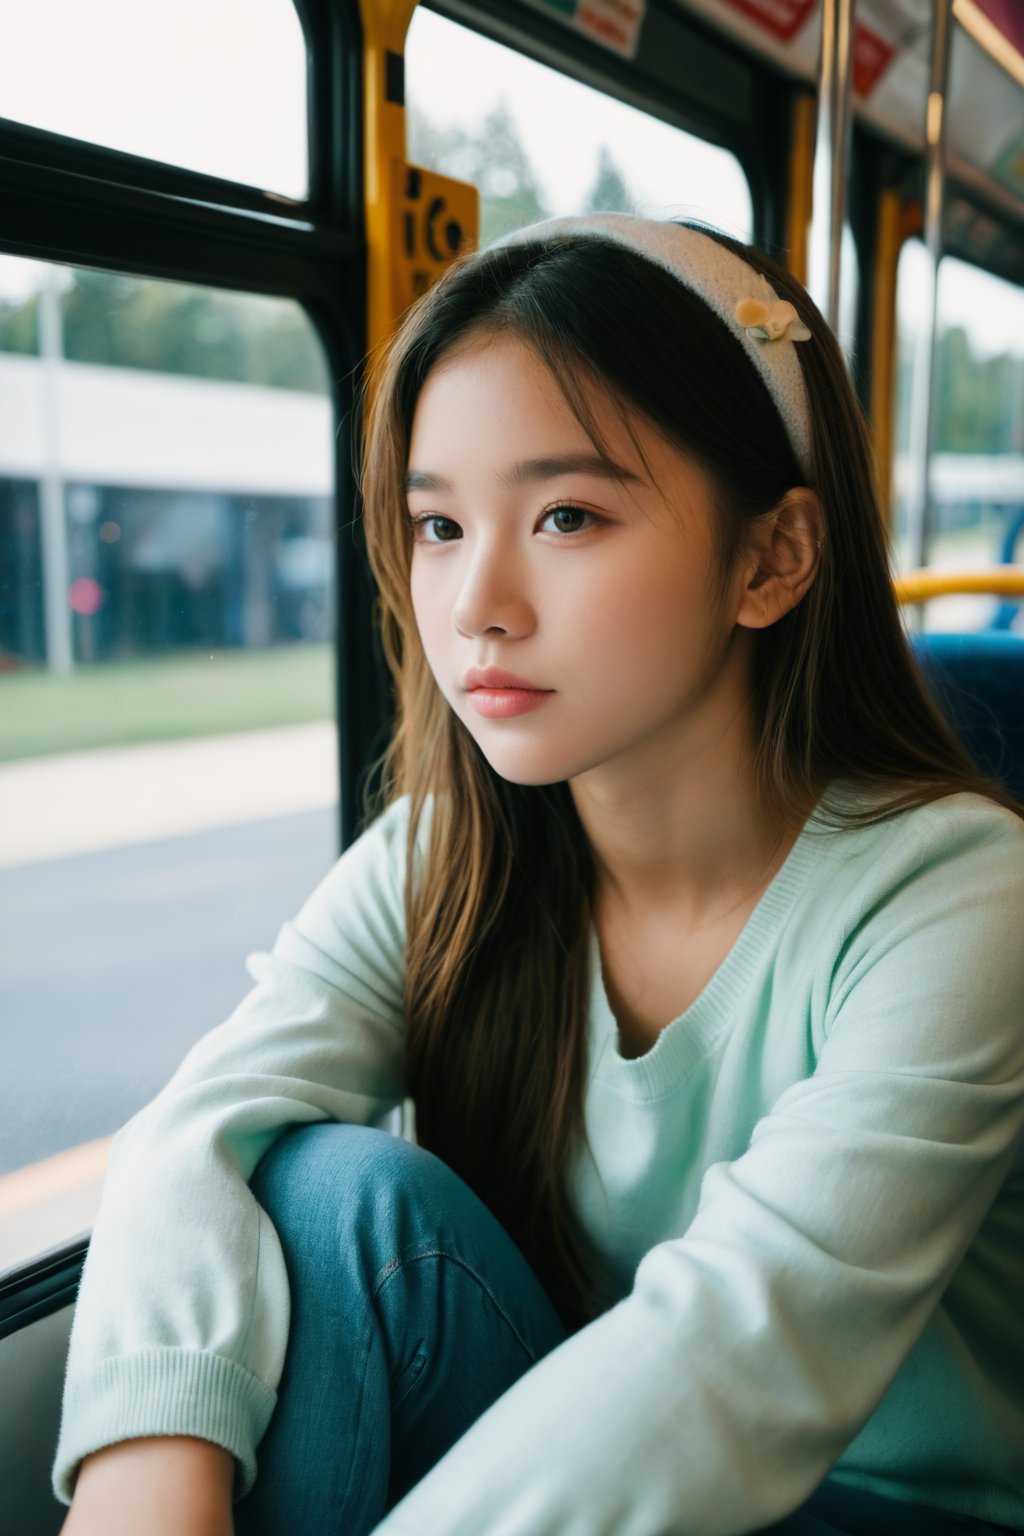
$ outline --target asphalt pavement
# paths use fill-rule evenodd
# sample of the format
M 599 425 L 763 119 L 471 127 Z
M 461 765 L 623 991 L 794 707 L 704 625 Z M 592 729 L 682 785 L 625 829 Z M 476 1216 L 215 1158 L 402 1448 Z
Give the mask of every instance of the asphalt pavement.
M 217 1022 L 252 984 L 241 966 L 245 951 L 272 943 L 277 924 L 294 910 L 335 856 L 332 809 L 337 801 L 337 733 L 332 721 L 198 739 L 69 753 L 0 765 L 0 949 L 7 949 L 0 975 L 0 1028 L 7 1068 L 1 1089 L 7 1138 L 19 1138 L 14 1157 L 0 1158 L 0 1272 L 90 1229 L 98 1206 L 110 1140 L 96 1129 L 121 1123 L 163 1083 L 192 1039 Z

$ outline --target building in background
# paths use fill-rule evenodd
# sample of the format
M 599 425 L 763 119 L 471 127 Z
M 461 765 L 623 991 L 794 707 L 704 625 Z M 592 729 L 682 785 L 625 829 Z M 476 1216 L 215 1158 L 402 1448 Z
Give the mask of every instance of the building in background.
M 256 647 L 329 639 L 333 628 L 332 409 L 329 395 L 124 368 L 0 354 L 0 669 L 53 664 L 60 643 L 52 628 L 65 622 L 72 662 L 80 665 L 197 647 Z M 47 568 L 61 572 L 65 604 L 47 604 Z M 64 515 L 45 518 L 48 493 Z

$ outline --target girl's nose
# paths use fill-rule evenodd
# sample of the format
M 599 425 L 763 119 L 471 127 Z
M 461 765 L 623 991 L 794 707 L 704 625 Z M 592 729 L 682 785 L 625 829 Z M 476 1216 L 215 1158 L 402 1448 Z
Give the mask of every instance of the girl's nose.
M 466 570 L 453 611 L 453 623 L 459 634 L 471 638 L 491 632 L 498 632 L 519 638 L 531 632 L 535 623 L 534 612 L 515 558 L 495 545 L 488 551 L 479 551 Z

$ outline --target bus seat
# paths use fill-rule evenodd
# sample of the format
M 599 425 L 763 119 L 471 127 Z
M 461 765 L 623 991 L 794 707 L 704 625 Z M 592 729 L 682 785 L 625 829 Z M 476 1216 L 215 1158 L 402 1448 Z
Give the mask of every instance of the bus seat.
M 999 555 L 999 563 L 1014 566 L 1016 547 L 1019 539 L 1024 531 L 1024 505 L 1010 511 L 1002 544 Z M 1004 601 L 997 609 L 987 628 L 997 630 L 1009 631 L 1020 609 L 1020 605 L 1019 601 Z
M 912 646 L 931 692 L 980 769 L 1020 799 L 1024 801 L 1024 636 L 1004 631 L 988 630 L 977 633 L 922 633 L 911 636 Z

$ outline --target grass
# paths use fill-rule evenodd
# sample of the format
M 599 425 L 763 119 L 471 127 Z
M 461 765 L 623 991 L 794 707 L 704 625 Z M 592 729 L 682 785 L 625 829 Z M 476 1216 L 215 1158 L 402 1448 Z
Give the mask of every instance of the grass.
M 0 760 L 11 760 L 89 748 L 205 736 L 335 717 L 333 653 L 331 647 L 302 644 L 259 651 L 190 652 L 151 660 L 106 663 L 77 669 L 70 677 L 58 677 L 42 668 L 0 675 Z

